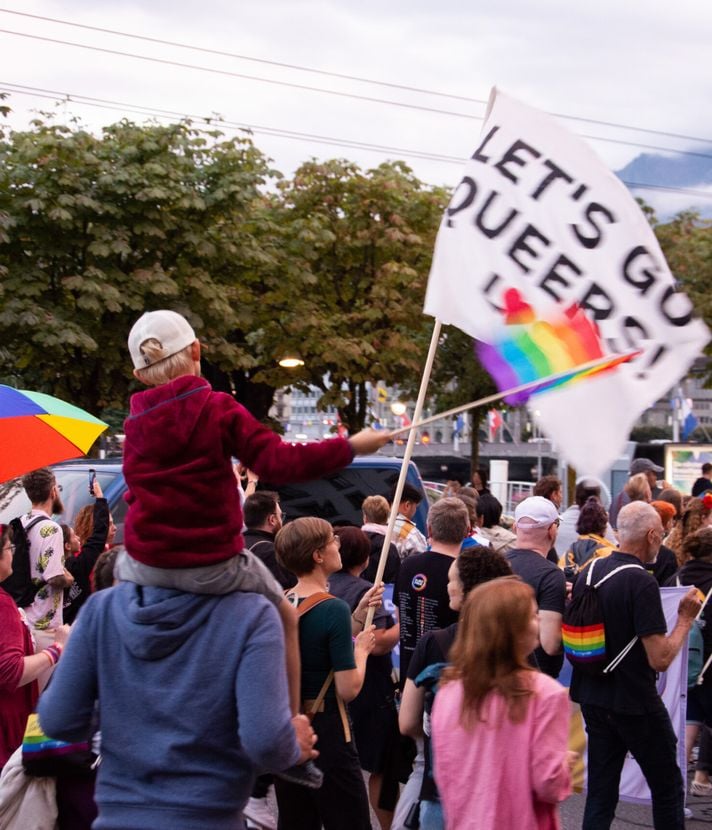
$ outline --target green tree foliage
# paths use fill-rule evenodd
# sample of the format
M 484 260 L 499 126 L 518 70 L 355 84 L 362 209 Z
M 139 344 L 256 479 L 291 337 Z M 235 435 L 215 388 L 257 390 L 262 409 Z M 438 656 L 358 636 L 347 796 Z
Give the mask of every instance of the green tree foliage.
M 253 317 L 263 290 L 262 273 L 273 269 L 274 246 L 261 244 L 272 231 L 262 187 L 272 174 L 265 159 L 248 138 L 222 139 L 219 133 L 195 131 L 188 123 L 140 127 L 126 121 L 106 128 L 98 138 L 85 131 L 37 121 L 31 131 L 11 133 L 0 142 L 0 341 L 3 345 L 4 380 L 56 394 L 99 414 L 107 407 L 125 407 L 132 375 L 125 342 L 131 323 L 145 310 L 166 306 L 187 314 L 204 343 L 207 360 L 218 370 L 251 370 L 257 358 L 245 339 L 258 321 Z
M 696 312 L 712 330 L 712 221 L 701 219 L 698 213 L 690 211 L 680 212 L 671 222 L 655 225 L 654 230 L 672 272 L 692 301 Z M 708 386 L 712 381 L 712 369 L 708 373 L 707 380 Z M 712 346 L 707 346 L 706 353 L 712 357 Z
M 336 405 L 342 421 L 351 431 L 363 427 L 368 411 L 366 383 L 380 380 L 392 385 L 412 385 L 422 370 L 428 331 L 433 323 L 421 313 L 435 235 L 448 195 L 441 189 L 425 188 L 402 162 L 388 163 L 365 172 L 347 161 L 333 160 L 325 163 L 309 162 L 301 166 L 292 180 L 280 183 L 280 224 L 284 230 L 292 286 L 302 284 L 298 293 L 286 295 L 282 312 L 271 328 L 269 338 L 300 354 L 306 366 L 290 379 L 292 383 L 312 384 L 322 390 L 321 406 Z M 274 371 L 263 375 L 276 382 Z
M 434 395 L 437 409 L 443 411 L 494 394 L 497 390 L 489 374 L 482 368 L 475 355 L 473 338 L 453 326 L 443 326 L 433 369 L 430 391 Z M 488 409 L 492 407 L 470 409 L 466 415 L 469 419 L 471 442 L 471 473 L 479 468 L 479 437 L 480 427 Z

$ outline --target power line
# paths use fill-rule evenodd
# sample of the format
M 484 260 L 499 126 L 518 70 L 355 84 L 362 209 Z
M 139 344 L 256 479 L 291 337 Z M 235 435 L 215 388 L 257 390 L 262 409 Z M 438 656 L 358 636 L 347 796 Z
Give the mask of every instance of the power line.
M 369 96 L 267 78 L 184 62 L 133 53 L 37 35 L 4 29 L 0 29 L 1 33 L 103 53 L 199 71 L 263 83 L 342 97 L 410 109 L 418 110 L 430 113 L 483 121 L 483 117 L 461 112 L 452 111 Z
M 330 77 L 410 92 L 483 105 L 488 104 L 487 100 L 429 89 L 346 74 L 300 65 L 243 55 L 237 53 L 189 44 L 70 21 L 8 9 L 0 8 L 0 12 L 86 30 L 104 33 L 177 48 L 289 69 Z M 550 113 L 558 118 L 609 127 L 623 129 L 655 135 L 700 143 L 712 143 L 712 139 L 703 138 L 619 123 L 559 113 Z
M 160 118 L 184 118 L 237 131 L 249 131 L 253 133 L 308 142 L 316 142 L 326 145 L 359 149 L 380 153 L 393 152 L 403 156 L 462 166 L 466 160 L 460 157 L 353 140 L 302 132 L 267 126 L 257 125 L 188 114 L 159 108 L 154 108 L 80 95 L 71 94 L 3 82 L 0 82 L 0 87 L 10 89 L 19 94 L 104 109 L 134 112 L 143 115 L 149 115 Z M 712 192 L 685 188 L 628 181 L 621 179 L 622 183 L 631 188 L 640 189 L 659 190 L 712 200 Z
M 310 73 L 318 75 L 380 86 L 395 89 L 485 105 L 487 100 L 450 93 L 351 75 L 300 65 L 243 55 L 231 52 L 131 33 L 64 20 L 7 9 L 0 8 L 0 13 L 6 13 L 82 29 L 114 35 L 208 54 Z
M 480 121 L 485 120 L 482 116 L 374 97 L 266 78 L 215 68 L 123 51 L 8 30 L 0 28 L 0 32 L 41 41 L 156 63 L 258 82 L 369 102 L 422 111 L 429 113 Z M 578 134 L 583 138 L 591 140 L 696 157 L 712 158 L 709 154 L 700 153 L 695 151 L 641 144 L 637 142 L 585 134 Z M 704 143 L 704 139 L 693 139 Z
M 358 141 L 354 139 L 344 139 L 272 127 L 203 116 L 127 103 L 58 92 L 0 82 L 0 87 L 8 89 L 16 94 L 69 103 L 116 111 L 133 112 L 137 114 L 162 118 L 183 118 L 233 130 L 248 131 L 257 134 L 269 135 L 306 141 L 315 141 L 324 144 L 376 151 L 381 153 L 390 151 L 410 157 L 453 164 L 462 166 L 464 159 L 460 157 Z
M 712 160 L 712 154 L 698 152 L 694 151 L 674 149 L 656 145 L 640 144 L 642 143 L 585 134 L 579 134 L 581 138 L 594 141 L 598 141 L 620 145 L 631 146 L 637 149 L 648 150 L 684 156 L 687 156 Z M 64 97 L 68 96 L 77 99 L 81 97 L 88 100 L 92 100 L 90 96 L 81 96 L 72 94 L 53 91 L 53 94 Z M 443 155 L 429 151 L 408 151 L 411 152 L 421 152 L 436 156 Z M 185 113 L 172 113 L 180 117 L 184 117 Z M 125 106 L 135 109 L 137 105 L 128 104 Z M 37 89 L 30 87 L 22 87 L 18 85 L 19 89 Z M 394 150 L 401 151 L 401 148 L 393 147 Z M 155 108 L 149 108 L 151 112 L 155 112 Z M 201 118 L 201 116 L 189 116 L 193 118 Z M 112 100 L 110 103 L 119 103 Z M 94 99 L 99 101 L 104 99 Z

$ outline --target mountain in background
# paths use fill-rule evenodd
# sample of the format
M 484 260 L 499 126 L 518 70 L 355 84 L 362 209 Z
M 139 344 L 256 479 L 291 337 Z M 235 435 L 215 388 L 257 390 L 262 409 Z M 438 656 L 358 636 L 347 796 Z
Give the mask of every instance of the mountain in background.
M 700 156 L 684 155 L 669 155 L 646 153 L 641 154 L 615 173 L 633 192 L 655 208 L 659 220 L 665 221 L 682 210 L 689 209 L 697 210 L 703 217 L 712 218 L 712 152 L 707 153 L 705 148 L 693 148 L 690 152 L 699 152 Z M 636 188 L 635 184 L 644 185 L 654 185 L 667 188 L 680 188 L 698 191 L 708 191 L 709 197 L 696 194 L 679 193 L 651 188 Z

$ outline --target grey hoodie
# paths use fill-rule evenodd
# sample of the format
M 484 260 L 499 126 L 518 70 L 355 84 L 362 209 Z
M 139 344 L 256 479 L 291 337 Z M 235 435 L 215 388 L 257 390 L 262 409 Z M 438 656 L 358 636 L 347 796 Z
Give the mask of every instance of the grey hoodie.
M 72 741 L 87 735 L 94 703 L 98 699 L 102 739 L 102 762 L 99 768 L 96 793 L 99 814 L 95 830 L 180 830 L 184 828 L 212 830 L 241 827 L 240 813 L 250 794 L 257 767 L 278 771 L 296 762 L 299 755 L 289 711 L 281 625 L 276 610 L 260 595 L 238 592 L 223 596 L 200 596 L 125 583 L 92 596 L 82 610 L 49 688 L 40 700 L 39 713 L 44 730 L 53 737 Z

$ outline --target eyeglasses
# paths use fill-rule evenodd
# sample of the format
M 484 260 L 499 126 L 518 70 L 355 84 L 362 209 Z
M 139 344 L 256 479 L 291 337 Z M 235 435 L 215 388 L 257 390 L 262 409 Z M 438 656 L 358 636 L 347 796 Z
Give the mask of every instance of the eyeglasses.
M 332 536 L 327 543 L 328 544 L 335 543 L 337 548 L 340 548 L 341 544 L 341 540 L 339 536 L 338 536 L 334 534 Z
M 59 484 L 60 483 L 55 482 L 54 486 L 57 490 L 57 491 L 61 493 L 63 490 L 63 485 Z
M 558 528 L 560 526 L 560 522 L 561 522 L 560 518 L 558 518 L 551 524 Z
M 8 542 L 3 548 L 3 553 L 9 550 L 14 557 L 14 555 L 16 549 L 16 545 Z

